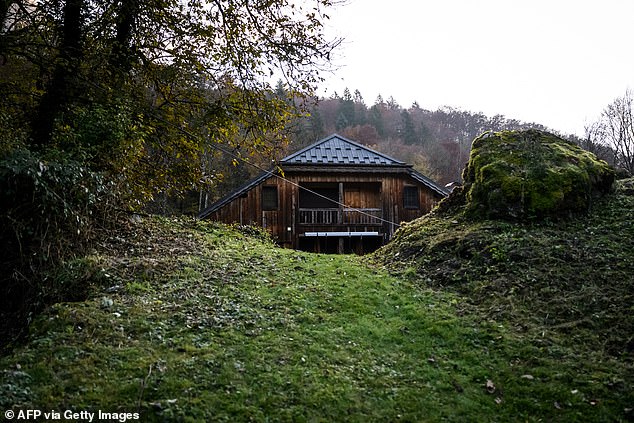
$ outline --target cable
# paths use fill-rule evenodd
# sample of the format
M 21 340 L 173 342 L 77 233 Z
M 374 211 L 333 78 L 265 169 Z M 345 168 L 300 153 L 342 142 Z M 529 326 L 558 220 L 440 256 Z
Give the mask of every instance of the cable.
M 210 143 L 209 146 L 230 156 L 235 159 L 253 167 L 261 171 L 284 181 L 305 191 L 327 200 L 339 206 L 380 221 L 398 227 L 402 226 L 399 224 L 365 212 L 361 210 L 347 205 L 318 193 L 289 180 L 269 170 L 263 168 L 246 160 L 242 157 L 231 152 L 217 145 Z M 177 130 L 193 140 L 198 141 L 199 137 L 186 130 L 181 127 L 170 122 L 154 114 L 153 118 Z M 102 91 L 106 91 L 104 89 L 93 82 L 81 77 L 84 82 L 89 82 L 94 87 Z
M 228 155 L 234 159 L 242 162 L 255 168 L 268 175 L 276 178 L 312 194 L 329 201 L 341 207 L 375 219 L 381 222 L 400 227 L 400 224 L 375 216 L 360 209 L 348 206 L 344 203 L 332 199 L 298 184 L 270 170 L 267 170 L 257 165 L 230 151 L 225 149 L 218 145 L 213 144 L 209 144 L 209 146 Z M 159 118 L 158 119 L 176 129 L 193 140 L 198 141 L 198 137 L 190 132 L 172 123 Z
M 253 167 L 271 176 L 273 176 L 301 189 L 305 191 L 327 200 L 334 204 L 380 221 L 398 227 L 402 226 L 399 224 L 365 212 L 361 210 L 347 205 L 338 201 L 333 200 L 330 198 L 311 190 L 285 178 L 284 177 L 263 168 L 246 160 L 242 157 L 232 152 L 210 142 L 209 146 L 230 156 L 235 159 Z M 195 141 L 199 141 L 199 137 L 177 125 L 162 118 L 156 114 L 152 114 L 153 118 L 175 129 L 191 139 Z M 92 85 L 103 91 L 103 88 L 93 83 Z M 86 82 L 93 82 L 91 81 L 83 80 Z

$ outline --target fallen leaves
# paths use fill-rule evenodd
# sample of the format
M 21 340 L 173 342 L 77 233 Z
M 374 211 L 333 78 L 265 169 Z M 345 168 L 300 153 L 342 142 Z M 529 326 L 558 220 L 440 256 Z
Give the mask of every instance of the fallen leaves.
M 488 378 L 485 384 L 485 388 L 488 393 L 491 394 L 495 393 L 496 389 L 496 387 L 494 383 L 489 379 Z
M 493 394 L 497 392 L 500 393 L 493 381 L 489 379 L 487 379 L 485 385 L 485 389 L 487 393 L 492 395 Z M 503 400 L 501 396 L 499 394 L 494 400 L 494 402 L 498 405 L 502 404 Z

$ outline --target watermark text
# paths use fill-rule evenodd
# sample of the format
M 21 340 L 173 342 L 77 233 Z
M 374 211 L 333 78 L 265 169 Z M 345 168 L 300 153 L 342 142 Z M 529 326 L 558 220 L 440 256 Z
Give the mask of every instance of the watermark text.
M 100 410 L 96 411 L 55 410 L 26 409 L 24 410 L 6 410 L 4 414 L 5 420 L 23 420 L 28 421 L 47 420 L 73 421 L 78 422 L 87 422 L 89 423 L 101 421 L 117 421 L 123 423 L 130 421 L 139 420 L 140 416 L 138 412 L 105 412 Z

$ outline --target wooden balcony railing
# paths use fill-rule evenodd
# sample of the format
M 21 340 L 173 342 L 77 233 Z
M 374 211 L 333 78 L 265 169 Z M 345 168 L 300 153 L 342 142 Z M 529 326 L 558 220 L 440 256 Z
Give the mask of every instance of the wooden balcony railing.
M 378 208 L 365 208 L 359 209 L 347 208 L 343 209 L 335 208 L 323 208 L 317 209 L 299 208 L 299 224 L 312 225 L 381 225 L 382 209 Z
M 373 225 L 375 224 L 380 225 L 382 216 L 382 209 L 378 208 L 366 208 L 362 209 L 343 209 L 343 224 L 369 224 Z

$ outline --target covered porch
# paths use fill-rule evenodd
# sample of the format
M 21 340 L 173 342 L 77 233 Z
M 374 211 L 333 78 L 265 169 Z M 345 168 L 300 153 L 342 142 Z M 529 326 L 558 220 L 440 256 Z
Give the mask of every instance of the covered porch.
M 346 253 L 353 253 L 361 254 L 373 251 L 380 247 L 383 243 L 383 211 L 381 203 L 381 183 L 375 182 L 365 183 L 322 182 L 318 183 L 300 183 L 299 198 L 296 220 L 299 238 L 299 249 L 317 252 Z

